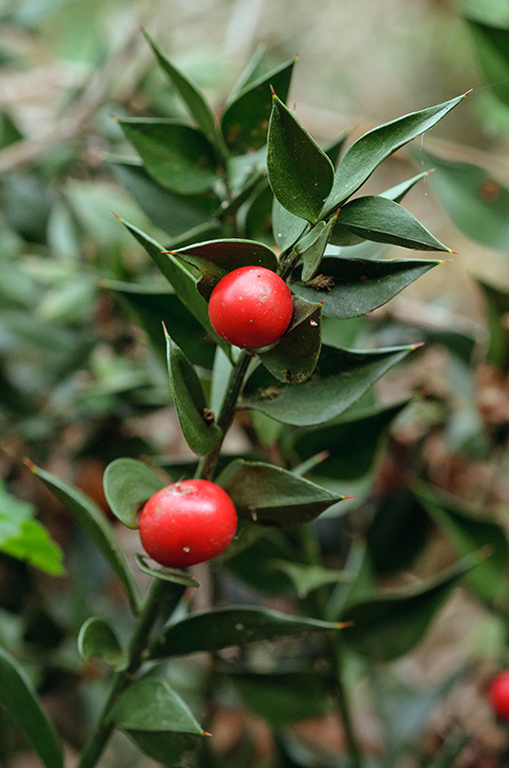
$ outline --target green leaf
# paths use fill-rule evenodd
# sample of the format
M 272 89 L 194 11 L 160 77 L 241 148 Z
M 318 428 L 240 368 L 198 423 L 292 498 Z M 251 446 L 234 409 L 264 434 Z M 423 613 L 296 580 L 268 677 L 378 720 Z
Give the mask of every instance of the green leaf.
M 491 605 L 501 598 L 507 588 L 507 566 L 509 562 L 509 545 L 503 527 L 496 520 L 471 512 L 464 508 L 456 501 L 434 491 L 424 484 L 419 484 L 414 488 L 417 498 L 435 522 L 452 542 L 460 555 L 465 556 L 485 548 L 489 556 L 470 573 L 469 580 L 480 599 Z
M 260 352 L 259 357 L 263 364 L 275 378 L 282 382 L 295 383 L 303 382 L 311 376 L 317 364 L 321 347 L 321 305 L 306 301 L 298 297 L 293 297 L 294 309 L 290 326 L 278 342 L 265 352 Z
M 62 749 L 55 729 L 42 709 L 35 689 L 29 677 L 15 658 L 0 646 L 0 698 L 10 715 L 25 734 L 46 768 L 63 768 L 63 758 Z
M 141 505 L 147 501 L 167 484 L 149 466 L 137 460 L 130 458 L 118 458 L 107 465 L 103 479 L 104 491 L 108 504 L 115 515 L 123 524 L 132 529 L 138 528 L 137 515 Z
M 259 44 L 256 48 L 253 54 L 245 66 L 231 90 L 227 100 L 228 103 L 233 102 L 238 95 L 249 85 L 260 79 L 264 74 L 265 70 L 266 48 L 265 44 Z
M 144 232 L 119 217 L 120 221 L 142 246 L 164 276 L 169 282 L 183 303 L 199 322 L 207 333 L 218 338 L 214 332 L 208 318 L 208 306 L 197 290 L 197 279 L 182 264 L 178 259 L 164 252 L 164 248 Z
M 294 591 L 291 587 L 289 580 L 283 573 L 273 568 L 274 563 L 288 562 L 293 563 L 299 556 L 297 551 L 290 543 L 285 533 L 275 529 L 264 528 L 253 523 L 250 527 L 259 533 L 259 537 L 246 548 L 227 560 L 226 566 L 236 577 L 263 594 L 282 596 L 288 594 L 293 595 Z
M 322 303 L 322 315 L 338 319 L 357 317 L 364 315 L 383 305 L 428 271 L 443 262 L 438 260 L 425 259 L 360 259 L 337 256 L 325 256 L 321 262 L 319 274 L 306 285 L 299 282 L 292 283 L 292 289 L 300 296 L 310 301 Z
M 215 446 L 221 438 L 222 432 L 216 423 L 214 415 L 208 406 L 200 380 L 195 369 L 184 354 L 166 334 L 167 344 L 168 368 L 172 396 L 177 412 L 181 428 L 186 441 L 193 452 L 201 456 L 209 453 Z
M 65 572 L 63 564 L 63 553 L 61 549 L 50 537 L 48 532 L 41 523 L 34 519 L 37 510 L 32 504 L 21 500 L 6 491 L 4 483 L 0 482 L 0 551 L 12 557 L 25 561 L 33 567 L 55 576 L 62 576 Z
M 192 116 L 205 135 L 213 142 L 217 136 L 216 122 L 212 111 L 201 92 L 194 83 L 177 68 L 171 62 L 166 55 L 148 33 L 145 29 L 143 32 L 157 58 L 158 63 L 161 69 L 167 76 L 178 92 Z
M 274 252 L 266 245 L 254 241 L 239 239 L 220 239 L 192 245 L 178 250 L 172 251 L 170 255 L 175 255 L 199 269 L 201 273 L 201 278 L 198 284 L 198 289 L 203 297 L 208 300 L 216 284 L 229 272 L 244 266 L 259 266 L 276 271 L 278 262 Z
M 248 379 L 240 407 L 253 408 L 261 411 L 277 421 L 298 426 L 310 426 L 322 423 L 338 416 L 357 400 L 385 373 L 404 358 L 415 346 L 392 348 L 363 352 L 340 349 L 323 345 L 319 361 L 314 376 L 300 385 L 280 384 L 274 379 L 268 381 L 255 375 L 258 371 Z
M 86 533 L 101 551 L 124 586 L 129 602 L 134 613 L 138 612 L 141 601 L 139 588 L 130 569 L 125 555 L 118 541 L 112 528 L 101 509 L 89 498 L 79 490 L 31 463 L 26 462 L 29 467 L 69 510 Z
M 287 100 L 293 69 L 296 60 L 295 58 L 246 85 L 228 104 L 222 118 L 221 125 L 224 138 L 231 152 L 235 154 L 243 154 L 257 150 L 263 147 L 267 140 L 267 133 L 272 105 L 271 87 L 281 95 L 282 99 Z
M 217 479 L 217 483 L 230 495 L 240 517 L 260 524 L 279 528 L 292 527 L 306 523 L 318 517 L 324 510 L 344 498 L 282 468 L 260 462 L 254 462 L 236 459 L 223 470 Z
M 200 131 L 178 121 L 166 118 L 124 118 L 117 118 L 127 138 L 139 153 L 149 174 L 166 189 L 178 194 L 191 195 L 209 190 L 218 179 L 214 149 L 204 134 Z
M 309 281 L 316 273 L 319 267 L 334 226 L 336 222 L 337 216 L 333 216 L 328 222 L 322 221 L 317 224 L 313 229 L 298 241 L 295 246 L 295 251 L 301 255 L 302 263 L 302 280 L 305 282 Z
M 487 354 L 488 360 L 501 370 L 506 370 L 509 366 L 509 330 L 503 320 L 509 312 L 509 292 L 505 291 L 477 278 L 477 282 L 482 292 L 485 302 L 486 312 L 486 316 L 489 332 L 489 348 Z
M 324 202 L 331 189 L 334 176 L 334 169 L 331 161 L 278 97 L 274 93 L 269 129 L 267 163 L 269 181 L 275 196 L 284 207 L 294 215 L 314 223 L 317 221 Z
M 381 439 L 393 421 L 408 404 L 409 399 L 389 406 L 379 406 L 357 414 L 350 415 L 347 410 L 336 423 L 317 428 L 299 431 L 295 436 L 292 448 L 300 461 L 304 461 L 323 451 L 327 451 L 327 456 L 312 473 L 317 476 L 353 480 L 368 473 L 378 453 Z
M 346 204 L 340 209 L 337 220 L 330 237 L 331 244 L 343 245 L 342 234 L 344 228 L 357 237 L 377 242 L 386 243 L 419 250 L 430 251 L 451 251 L 431 234 L 409 211 L 397 203 L 382 196 L 368 196 L 357 198 Z
M 381 193 L 378 196 L 392 200 L 399 204 L 409 191 L 421 180 L 427 177 L 432 173 L 434 169 L 422 172 L 407 180 Z
M 327 712 L 329 707 L 328 695 L 329 691 L 329 681 L 326 675 L 315 670 L 305 668 L 300 670 L 268 673 L 234 672 L 224 675 L 227 680 L 231 682 L 245 704 L 253 713 L 267 722 L 274 728 L 284 728 L 300 721 L 315 717 L 319 717 Z
M 225 608 L 218 608 L 194 613 L 190 616 L 171 625 L 164 631 L 151 650 L 150 658 L 164 658 L 167 654 L 182 655 L 200 651 L 214 652 L 232 646 L 242 646 L 248 643 L 263 640 L 272 640 L 281 637 L 317 631 L 334 630 L 341 629 L 341 625 L 309 618 L 288 615 L 275 611 L 252 607 L 240 607 L 232 606 Z
M 169 233 L 172 238 L 180 236 L 191 229 L 209 222 L 219 208 L 220 202 L 218 198 L 212 190 L 200 195 L 178 195 L 166 189 L 151 178 L 145 169 L 139 162 L 137 158 L 126 158 L 107 155 L 105 159 L 111 167 L 115 176 L 137 202 L 141 209 L 155 226 Z
M 309 225 L 305 219 L 297 217 L 291 213 L 274 197 L 272 207 L 272 226 L 274 238 L 277 245 L 283 252 L 289 249 L 298 239 Z
M 463 577 L 479 562 L 479 558 L 470 556 L 461 560 L 434 578 L 429 579 L 414 587 L 396 590 L 386 590 L 348 606 L 343 612 L 342 619 L 353 623 L 344 634 L 344 641 L 358 653 L 374 662 L 384 662 L 391 661 L 409 652 L 422 638 L 436 613 Z
M 100 617 L 89 617 L 81 627 L 78 636 L 78 650 L 80 655 L 83 660 L 87 660 L 91 658 L 98 657 L 102 658 L 104 661 L 117 670 L 125 669 L 127 664 L 127 657 L 120 645 L 118 638 L 108 622 Z
M 478 60 L 486 80 L 494 95 L 506 105 L 509 105 L 509 89 L 508 85 L 509 71 L 509 21 L 507 17 L 507 7 L 504 3 L 500 4 L 500 13 L 490 13 L 490 4 L 478 3 L 467 2 L 462 13 L 468 24 L 477 52 Z
M 169 286 L 157 284 L 138 284 L 109 280 L 101 282 L 101 286 L 118 294 L 148 336 L 151 346 L 162 360 L 166 363 L 166 342 L 162 326 L 163 322 L 172 339 L 183 351 L 192 363 L 207 368 L 212 367 L 216 346 L 205 338 L 203 327 Z
M 424 162 L 433 164 L 435 170 L 430 179 L 431 183 L 455 225 L 465 234 L 475 241 L 507 253 L 509 240 L 509 189 L 504 186 L 482 167 L 471 164 L 444 159 L 422 150 L 413 154 Z
M 116 702 L 111 713 L 114 724 L 125 731 L 144 753 L 158 762 L 170 768 L 181 764 L 191 750 L 197 747 L 202 736 L 206 735 L 195 719 L 187 705 L 165 680 L 154 678 L 144 678 L 131 684 Z
M 352 574 L 344 570 L 337 570 L 328 568 L 318 565 L 307 565 L 284 560 L 275 560 L 268 564 L 269 568 L 282 572 L 291 580 L 297 594 L 300 599 L 305 599 L 309 593 L 327 585 L 345 582 L 349 583 L 354 578 Z
M 371 175 L 380 164 L 396 150 L 431 128 L 437 123 L 453 108 L 462 101 L 464 95 L 433 107 L 409 114 L 371 130 L 362 136 L 350 146 L 340 163 L 335 174 L 332 191 L 325 205 L 325 209 L 332 212 L 345 202 Z
M 146 564 L 144 556 L 136 553 L 134 559 L 138 567 L 142 572 L 155 578 L 185 587 L 199 587 L 199 583 L 186 572 L 180 569 L 165 567 L 160 567 L 156 569 L 150 567 Z

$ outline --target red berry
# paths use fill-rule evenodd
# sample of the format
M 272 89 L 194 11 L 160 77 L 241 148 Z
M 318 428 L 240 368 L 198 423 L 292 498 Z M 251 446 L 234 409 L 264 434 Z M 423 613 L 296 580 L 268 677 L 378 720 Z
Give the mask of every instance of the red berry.
M 293 304 L 292 295 L 286 283 L 273 271 L 264 267 L 248 266 L 234 270 L 221 279 L 212 292 L 209 303 L 209 317 L 214 330 L 225 340 L 238 347 L 251 349 L 267 346 L 277 341 L 288 328 L 293 314 Z
M 139 521 L 139 531 L 142 544 L 149 556 L 162 565 L 172 567 L 181 568 L 209 560 L 222 552 L 233 540 L 237 526 L 237 514 L 232 500 L 224 490 L 210 481 L 198 479 L 192 479 L 169 485 L 156 493 L 144 505 Z
M 488 689 L 488 698 L 498 717 L 505 720 L 509 720 L 509 670 L 504 670 L 495 676 L 492 680 Z

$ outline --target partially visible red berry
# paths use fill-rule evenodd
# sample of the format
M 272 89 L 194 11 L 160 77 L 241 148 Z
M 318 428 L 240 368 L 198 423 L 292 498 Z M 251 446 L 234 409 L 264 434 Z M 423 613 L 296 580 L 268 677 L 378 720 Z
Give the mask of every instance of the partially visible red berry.
M 501 672 L 494 677 L 491 682 L 488 689 L 488 698 L 493 708 L 500 719 L 509 720 L 509 669 Z

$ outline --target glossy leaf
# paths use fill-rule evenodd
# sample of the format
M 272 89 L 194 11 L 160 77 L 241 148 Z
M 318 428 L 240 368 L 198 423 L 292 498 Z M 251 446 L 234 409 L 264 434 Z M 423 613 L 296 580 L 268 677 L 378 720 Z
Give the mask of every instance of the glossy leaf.
M 241 406 L 262 411 L 275 420 L 298 426 L 310 426 L 323 423 L 338 416 L 357 400 L 385 373 L 404 358 L 415 346 L 392 348 L 368 352 L 359 352 L 322 346 L 322 352 L 314 375 L 303 384 L 295 385 L 279 384 L 275 379 L 269 380 L 252 375 L 247 383 Z
M 126 136 L 138 152 L 148 173 L 166 189 L 179 194 L 189 195 L 208 191 L 217 180 L 216 160 L 213 147 L 202 132 L 175 120 L 164 118 L 124 118 L 117 119 Z
M 151 650 L 150 658 L 159 658 L 168 655 L 182 655 L 200 651 L 216 651 L 232 646 L 242 646 L 248 643 L 263 640 L 272 640 L 281 637 L 317 631 L 338 630 L 343 625 L 297 616 L 293 616 L 262 608 L 230 606 L 226 608 L 219 608 L 193 613 L 188 617 L 172 624 L 164 631 Z
M 168 368 L 171 392 L 183 434 L 191 450 L 199 456 L 205 455 L 211 451 L 221 438 L 222 432 L 215 421 L 214 415 L 208 406 L 199 377 L 195 369 L 179 347 L 166 334 L 167 344 Z
M 347 607 L 342 614 L 343 621 L 351 621 L 352 625 L 344 635 L 345 642 L 357 652 L 373 662 L 384 662 L 391 661 L 409 652 L 421 640 L 434 616 L 461 580 L 479 561 L 477 557 L 472 556 L 463 559 L 441 574 L 414 587 L 377 593 Z
M 303 720 L 324 715 L 329 707 L 328 695 L 329 691 L 329 682 L 327 676 L 312 669 L 303 668 L 299 670 L 267 673 L 241 672 L 233 672 L 225 676 L 234 687 L 247 707 L 256 715 L 266 721 L 274 728 L 283 728 Z
M 336 423 L 309 430 L 298 431 L 291 448 L 302 462 L 322 451 L 327 451 L 327 457 L 318 465 L 313 474 L 320 477 L 331 477 L 339 479 L 356 479 L 369 472 L 379 450 L 381 439 L 393 421 L 410 402 L 406 400 L 389 406 L 377 407 L 351 415 L 347 411 Z
M 363 135 L 350 146 L 339 165 L 335 174 L 333 188 L 325 206 L 326 210 L 331 212 L 344 203 L 371 175 L 376 168 L 388 157 L 399 148 L 430 129 L 464 98 L 464 95 L 425 110 L 408 114 L 395 120 L 377 127 Z
M 213 191 L 198 195 L 179 195 L 166 189 L 151 177 L 137 159 L 118 157 L 108 155 L 105 159 L 111 167 L 116 177 L 137 202 L 141 209 L 155 226 L 165 231 L 173 238 L 180 236 L 191 229 L 209 222 L 219 207 L 220 201 Z
M 125 669 L 127 662 L 127 657 L 120 645 L 118 638 L 109 623 L 105 620 L 99 617 L 91 617 L 85 621 L 80 630 L 78 636 L 78 650 L 80 655 L 83 660 L 87 660 L 91 658 L 97 657 L 101 658 L 112 667 L 116 669 Z
M 259 353 L 259 357 L 263 364 L 278 381 L 293 383 L 303 382 L 310 377 L 316 366 L 319 357 L 321 345 L 321 306 L 304 300 L 294 296 L 294 310 L 290 326 L 278 342 L 267 351 Z
M 237 93 L 227 106 L 222 118 L 221 127 L 226 142 L 231 152 L 235 154 L 243 154 L 259 149 L 264 146 L 267 140 L 267 133 L 272 105 L 271 85 L 284 101 L 288 95 L 293 69 L 296 59 L 292 59 L 269 73 L 247 84 L 241 91 Z
M 507 253 L 509 240 L 509 189 L 501 184 L 490 172 L 479 166 L 445 159 L 419 149 L 414 155 L 422 162 L 433 164 L 435 170 L 430 179 L 431 185 L 438 195 L 452 221 L 462 232 L 475 241 Z
M 142 572 L 155 578 L 185 587 L 198 587 L 199 583 L 186 572 L 180 569 L 165 567 L 159 567 L 155 569 L 147 565 L 145 557 L 137 553 L 133 556 L 138 567 Z
M 334 226 L 336 221 L 336 215 L 327 222 L 320 222 L 305 236 L 298 241 L 295 246 L 295 251 L 301 255 L 302 263 L 302 280 L 305 282 L 309 281 L 316 273 L 319 267 Z
M 291 213 L 274 197 L 272 207 L 272 226 L 274 238 L 277 245 L 282 251 L 289 249 L 298 239 L 309 225 L 306 220 Z
M 319 486 L 282 468 L 260 462 L 254 462 L 236 459 L 227 466 L 218 477 L 217 482 L 229 494 L 233 501 L 239 516 L 262 525 L 280 528 L 291 527 L 307 523 L 314 519 L 334 503 L 341 501 L 342 497 Z
M 215 285 L 229 272 L 235 269 L 246 266 L 261 266 L 275 271 L 277 267 L 277 260 L 273 251 L 266 245 L 254 241 L 238 239 L 220 239 L 188 246 L 172 253 L 200 270 L 201 278 L 198 284 L 198 289 L 204 298 L 208 299 Z
M 70 511 L 84 531 L 94 542 L 101 551 L 120 580 L 124 587 L 133 612 L 137 613 L 140 605 L 141 598 L 138 586 L 131 571 L 124 553 L 118 541 L 112 528 L 101 509 L 89 498 L 76 488 L 55 477 L 44 470 L 28 462 L 29 467 Z
M 163 488 L 166 484 L 157 473 L 147 465 L 137 460 L 130 458 L 118 458 L 109 463 L 105 471 L 103 479 L 104 490 L 107 501 L 112 511 L 119 520 L 129 528 L 135 529 L 138 527 L 137 514 L 142 504 Z
M 476 567 L 469 578 L 474 590 L 483 601 L 492 604 L 505 593 L 507 586 L 509 555 L 509 545 L 503 527 L 495 520 L 463 509 L 458 502 L 439 495 L 423 484 L 418 484 L 415 488 L 415 492 L 420 502 L 435 522 L 452 542 L 460 555 L 464 556 L 484 548 L 488 554 L 487 558 Z
M 322 315 L 338 319 L 357 317 L 366 314 L 383 305 L 432 268 L 444 262 L 428 259 L 360 259 L 337 256 L 325 256 L 321 263 L 319 273 L 316 278 L 306 285 L 299 282 L 292 284 L 292 288 L 296 293 L 309 301 L 322 303 Z
M 170 61 L 166 55 L 157 43 L 153 39 L 146 30 L 143 30 L 144 34 L 156 56 L 159 66 L 176 89 L 194 119 L 205 135 L 213 142 L 216 135 L 216 124 L 213 112 L 206 101 L 202 93 L 194 83 Z
M 274 93 L 272 110 L 269 127 L 267 163 L 269 181 L 275 196 L 284 207 L 294 215 L 307 220 L 313 223 L 317 221 L 325 199 L 331 190 L 334 176 L 334 169 L 331 161 L 278 97 Z
M 393 201 L 381 196 L 368 196 L 357 198 L 346 204 L 340 210 L 335 225 L 330 236 L 330 243 L 338 245 L 349 245 L 351 241 L 347 233 L 347 241 L 345 244 L 343 235 L 344 229 L 356 237 L 377 242 L 392 244 L 407 248 L 428 251 L 451 251 L 431 234 L 408 210 Z
M 126 283 L 118 281 L 104 281 L 101 286 L 117 294 L 132 313 L 148 336 L 151 346 L 162 360 L 166 363 L 166 342 L 162 325 L 163 322 L 168 333 L 176 344 L 180 347 L 192 363 L 207 368 L 212 367 L 216 346 L 205 338 L 203 327 L 171 288 L 172 287 L 156 284 L 146 284 Z
M 0 698 L 8 712 L 10 717 L 15 721 L 24 733 L 46 768 L 63 768 L 64 762 L 61 746 L 54 726 L 42 709 L 35 689 L 32 682 L 23 668 L 13 656 L 0 646 Z

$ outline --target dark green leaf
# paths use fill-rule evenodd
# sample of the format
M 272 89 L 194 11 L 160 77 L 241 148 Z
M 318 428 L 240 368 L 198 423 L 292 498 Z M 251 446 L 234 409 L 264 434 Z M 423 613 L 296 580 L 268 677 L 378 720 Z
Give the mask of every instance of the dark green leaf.
M 263 185 L 261 185 L 249 203 L 245 214 L 244 223 L 244 233 L 247 238 L 272 244 L 273 240 L 272 233 L 272 209 L 274 197 L 267 180 Z
M 100 617 L 91 617 L 85 621 L 80 630 L 78 636 L 78 650 L 82 659 L 87 660 L 94 657 L 100 657 L 111 666 L 116 669 L 125 669 L 127 662 L 127 657 L 120 645 L 118 638 L 108 622 Z
M 131 606 L 134 612 L 137 613 L 140 605 L 141 599 L 139 588 L 130 569 L 125 555 L 118 541 L 112 528 L 101 509 L 89 498 L 79 490 L 29 462 L 29 467 L 71 512 L 85 532 L 94 542 L 101 551 L 119 578 L 124 587 Z
M 266 673 L 268 674 L 248 672 L 226 674 L 227 678 L 233 685 L 248 708 L 275 728 L 282 728 L 306 719 L 320 716 L 326 713 L 329 707 L 328 694 L 328 681 L 327 676 L 311 669 L 303 669 L 294 671 Z
M 155 569 L 148 566 L 145 561 L 145 557 L 139 554 L 133 556 L 138 567 L 142 572 L 155 578 L 185 587 L 198 587 L 199 583 L 186 572 L 182 570 L 168 567 L 162 567 Z
M 284 207 L 294 215 L 314 223 L 323 207 L 323 203 L 331 189 L 334 176 L 334 169 L 331 161 L 278 97 L 274 93 L 272 110 L 269 127 L 267 165 L 270 184 L 275 196 Z
M 344 639 L 355 651 L 374 662 L 391 661 L 407 653 L 421 640 L 434 616 L 458 583 L 479 562 L 479 558 L 470 556 L 463 559 L 441 574 L 414 587 L 376 593 L 372 597 L 362 599 L 344 610 L 342 619 L 354 623 L 345 631 Z
M 309 593 L 318 589 L 324 586 L 344 582 L 350 583 L 354 576 L 346 570 L 336 570 L 318 565 L 312 565 L 302 564 L 284 560 L 274 560 L 268 563 L 269 570 L 276 570 L 285 574 L 291 581 L 299 598 L 304 600 Z
M 146 30 L 143 30 L 144 34 L 156 56 L 160 67 L 177 90 L 192 116 L 205 135 L 213 142 L 217 135 L 216 124 L 214 116 L 212 111 L 201 92 L 194 83 L 177 68 L 168 58 L 159 46 L 151 37 Z
M 292 447 L 301 462 L 323 451 L 327 451 L 327 457 L 321 462 L 314 472 L 316 476 L 343 479 L 356 479 L 366 474 L 370 469 L 378 452 L 380 441 L 392 422 L 410 402 L 406 400 L 389 406 L 377 407 L 357 414 L 349 415 L 348 411 L 336 423 L 315 429 L 299 432 Z
M 266 46 L 260 43 L 257 47 L 232 88 L 228 98 L 228 103 L 233 102 L 238 95 L 249 85 L 260 79 L 263 75 L 266 69 L 265 65 L 266 51 Z
M 408 248 L 427 251 L 452 251 L 439 241 L 406 209 L 397 203 L 382 196 L 368 196 L 357 198 L 343 206 L 340 210 L 330 238 L 332 244 L 343 245 L 342 233 L 345 228 L 357 237 L 377 242 L 392 244 Z
M 333 228 L 336 221 L 336 215 L 327 222 L 321 220 L 313 229 L 298 241 L 295 246 L 295 251 L 301 255 L 302 263 L 302 280 L 305 282 L 309 281 L 316 273 L 319 267 Z
M 300 282 L 292 284 L 292 288 L 296 293 L 309 301 L 322 303 L 322 315 L 338 319 L 357 317 L 368 313 L 386 303 L 401 291 L 432 268 L 444 262 L 428 259 L 360 259 L 336 256 L 325 256 L 321 262 L 319 274 L 305 286 Z
M 181 655 L 201 651 L 216 651 L 232 646 L 242 646 L 248 643 L 263 640 L 272 640 L 281 637 L 317 631 L 341 629 L 341 625 L 309 618 L 288 615 L 275 611 L 258 608 L 231 606 L 227 608 L 219 608 L 195 613 L 188 617 L 169 626 L 155 644 L 151 651 L 151 658 L 159 658 L 168 655 Z
M 147 334 L 153 348 L 162 360 L 166 363 L 166 342 L 162 326 L 163 322 L 172 339 L 183 351 L 192 363 L 207 368 L 212 367 L 216 346 L 205 338 L 202 326 L 169 286 L 154 284 L 139 284 L 116 281 L 103 281 L 101 286 L 117 293 L 132 312 L 141 326 Z
M 326 211 L 333 211 L 347 200 L 371 175 L 380 164 L 396 150 L 431 128 L 437 123 L 465 97 L 463 95 L 444 103 L 418 112 L 411 113 L 388 123 L 381 125 L 365 134 L 352 144 L 345 154 L 335 174 L 332 191 L 326 203 Z
M 259 353 L 259 357 L 264 365 L 279 381 L 296 383 L 304 381 L 310 377 L 316 366 L 319 357 L 321 345 L 321 304 L 314 304 L 294 296 L 294 310 L 290 326 L 278 342 L 267 351 Z
M 46 768 L 63 768 L 63 760 L 62 749 L 55 729 L 42 709 L 38 699 L 36 691 L 29 677 L 16 659 L 0 646 L 0 698 L 8 712 L 25 734 Z
M 142 752 L 158 764 L 172 768 L 179 768 L 185 765 L 189 765 L 189 761 L 202 740 L 202 734 L 196 734 L 158 731 L 154 732 L 131 729 L 126 731 L 131 739 Z
M 165 482 L 147 465 L 137 460 L 130 458 L 117 458 L 106 467 L 103 480 L 105 496 L 112 511 L 121 522 L 129 528 L 134 529 L 138 528 L 137 515 L 141 505 L 147 501 L 158 491 L 165 487 Z
M 483 601 L 493 605 L 507 590 L 507 568 L 509 561 L 509 546 L 503 527 L 496 520 L 465 510 L 459 503 L 436 492 L 422 483 L 414 488 L 419 501 L 437 524 L 456 547 L 460 555 L 465 556 L 484 548 L 488 556 L 470 575 L 469 579 L 475 591 Z
M 279 384 L 275 379 L 271 381 L 261 380 L 255 375 L 250 376 L 240 406 L 262 411 L 275 420 L 299 426 L 310 426 L 322 423 L 338 416 L 363 395 L 381 376 L 416 348 L 413 346 L 385 349 L 369 352 L 359 352 L 323 346 L 318 364 L 312 377 L 301 385 Z
M 215 286 L 229 271 L 246 266 L 260 266 L 275 271 L 277 267 L 277 259 L 273 251 L 266 245 L 254 241 L 239 239 L 221 239 L 196 244 L 171 252 L 200 270 L 201 278 L 198 284 L 198 290 L 207 300 Z
M 289 249 L 298 239 L 301 236 L 308 225 L 305 219 L 297 217 L 291 213 L 274 197 L 272 208 L 272 225 L 275 242 L 282 251 Z
M 267 140 L 267 133 L 272 105 L 271 85 L 283 100 L 287 99 L 295 58 L 269 73 L 246 85 L 241 91 L 236 94 L 224 112 L 221 125 L 224 138 L 231 152 L 238 154 L 242 154 L 259 149 L 264 146 Z
M 154 179 L 166 189 L 178 194 L 191 195 L 209 190 L 218 179 L 214 149 L 204 134 L 193 128 L 177 121 L 165 118 L 118 118 L 126 136 L 141 156 L 147 171 Z
M 219 207 L 219 199 L 212 191 L 199 195 L 178 195 L 169 191 L 152 179 L 144 168 L 137 160 L 107 156 L 106 158 L 116 177 L 134 198 L 140 207 L 155 226 L 169 233 L 172 238 L 177 237 L 191 229 L 210 221 Z
M 444 159 L 420 150 L 414 154 L 421 161 L 432 164 L 436 168 L 429 181 L 440 198 L 448 214 L 457 227 L 469 237 L 480 243 L 507 253 L 509 240 L 509 189 L 496 180 L 491 173 L 481 167 L 466 163 Z
M 342 497 L 288 471 L 278 467 L 260 462 L 251 462 L 240 459 L 236 459 L 224 468 L 216 482 L 225 489 L 232 499 L 239 516 L 270 527 L 292 527 L 309 522 L 317 517 L 326 509 L 342 499 Z
M 333 164 L 334 167 L 336 167 L 339 161 L 341 153 L 343 149 L 345 143 L 349 135 L 349 131 L 347 131 L 334 141 L 327 144 L 324 148 L 325 152 Z
M 429 176 L 434 170 L 428 170 L 418 174 L 415 176 L 381 193 L 380 197 L 386 198 L 392 200 L 399 204 L 409 191 L 421 180 Z
M 488 353 L 487 354 L 488 360 L 501 370 L 507 370 L 509 366 L 509 329 L 503 320 L 509 312 L 509 292 L 496 287 L 478 278 L 477 282 L 482 292 L 485 301 L 487 322 L 490 336 Z
M 172 396 L 177 412 L 181 428 L 186 441 L 193 452 L 200 456 L 209 453 L 219 441 L 222 435 L 222 431 L 217 425 L 213 414 L 208 407 L 200 380 L 195 369 L 184 354 L 168 335 L 166 335 L 167 343 L 168 369 Z
M 273 529 L 264 529 L 254 524 L 249 526 L 262 534 L 245 549 L 228 559 L 226 565 L 237 577 L 255 589 L 265 594 L 274 595 L 294 594 L 287 576 L 272 568 L 272 563 L 276 561 L 280 563 L 284 561 L 290 563 L 295 561 L 298 555 L 283 532 Z

